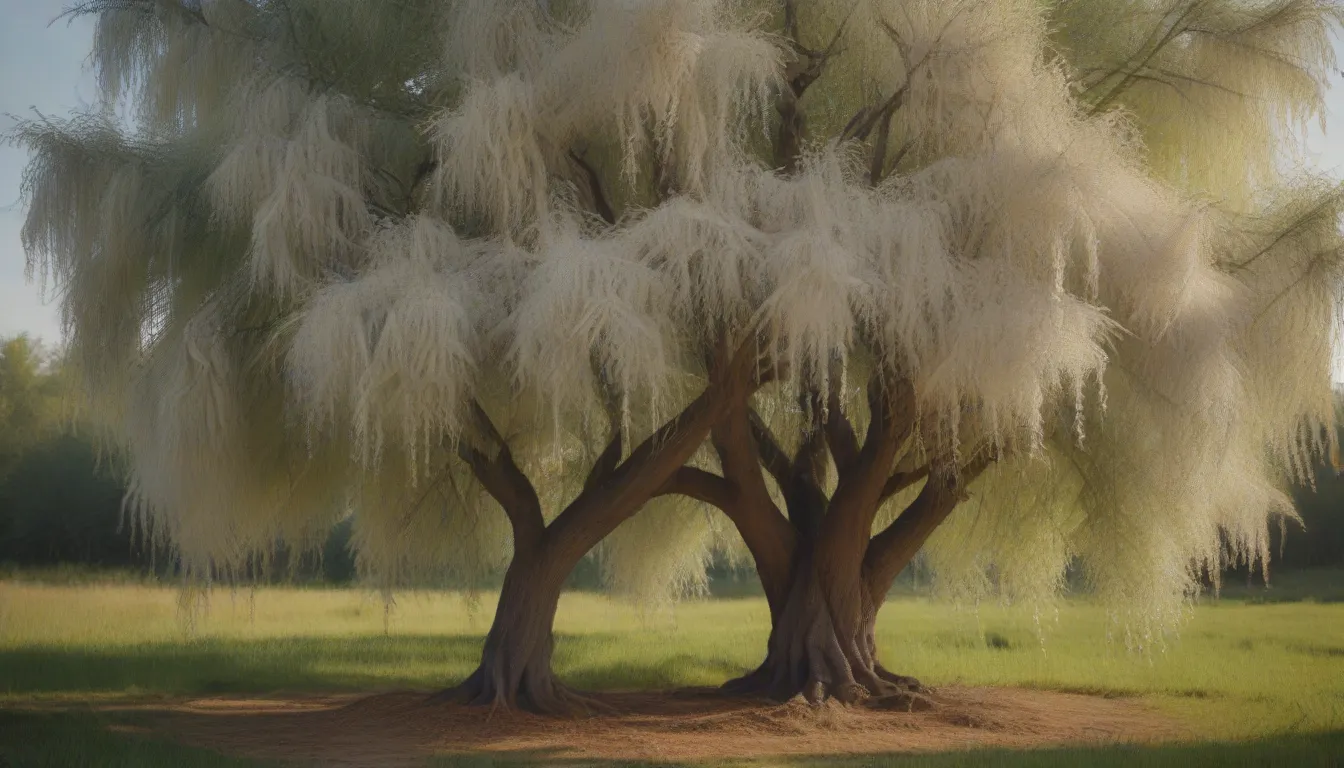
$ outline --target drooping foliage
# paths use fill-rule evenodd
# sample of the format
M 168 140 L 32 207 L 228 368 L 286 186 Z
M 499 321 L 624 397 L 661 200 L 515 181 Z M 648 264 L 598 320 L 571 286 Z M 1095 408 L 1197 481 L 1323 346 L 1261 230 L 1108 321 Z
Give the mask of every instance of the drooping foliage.
M 33 268 L 61 290 L 68 337 L 98 409 L 128 454 L 140 518 L 200 573 L 237 568 L 279 540 L 312 544 L 352 509 L 362 567 L 389 583 L 441 569 L 496 569 L 511 548 L 507 522 L 462 455 L 507 449 L 534 480 L 549 515 L 577 492 L 612 431 L 644 436 L 703 389 L 718 349 L 756 338 L 783 378 L 755 395 L 755 407 L 790 441 L 812 417 L 798 399 L 838 403 L 865 429 L 867 382 L 910 384 L 919 425 L 897 466 L 960 466 L 978 454 L 999 459 L 930 544 L 929 557 L 944 578 L 1025 598 L 1052 593 L 1075 558 L 1102 595 L 1161 622 L 1209 566 L 1267 556 L 1267 522 L 1293 510 L 1281 488 L 1327 447 L 1341 267 L 1338 189 L 1297 169 L 1291 149 L 1305 121 L 1318 116 L 1331 58 L 1327 27 L 1341 12 L 1330 0 L 815 0 L 401 0 L 90 0 L 74 10 L 98 15 L 94 58 L 107 104 L 130 100 L 137 119 L 129 128 L 100 115 L 25 123 L 17 137 L 32 149 L 25 239 Z M 647 597 L 650 584 L 694 588 L 721 523 L 663 500 L 603 543 L 612 582 Z M 897 516 L 919 486 L 893 497 L 878 526 Z

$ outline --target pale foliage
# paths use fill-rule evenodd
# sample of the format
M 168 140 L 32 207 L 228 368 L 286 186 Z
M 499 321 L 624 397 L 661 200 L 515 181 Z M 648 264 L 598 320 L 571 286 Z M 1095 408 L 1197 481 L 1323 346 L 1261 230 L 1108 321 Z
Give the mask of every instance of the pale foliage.
M 617 596 L 648 607 L 684 597 L 708 594 L 707 566 L 711 563 L 714 546 L 727 524 L 721 516 L 702 506 L 677 497 L 652 500 L 640 514 L 624 523 L 600 545 L 598 556 L 604 581 Z
M 833 55 L 802 101 L 810 130 L 795 174 L 764 148 L 779 127 L 775 109 L 796 64 L 774 3 L 763 0 L 409 0 L 392 4 L 309 0 L 89 2 L 100 18 L 94 59 L 108 103 L 130 98 L 140 110 L 133 133 L 96 118 L 26 124 L 18 137 L 32 149 L 25 239 L 34 268 L 61 290 L 71 342 L 129 456 L 142 518 L 200 572 L 237 567 L 278 539 L 305 543 L 353 509 L 361 569 L 384 587 L 446 571 L 477 576 L 508 559 L 508 523 L 458 460 L 457 441 L 494 452 L 468 410 L 480 402 L 542 495 L 547 518 L 571 498 L 614 427 L 632 445 L 701 389 L 707 352 L 758 334 L 791 376 L 756 399 L 786 443 L 797 438 L 799 388 L 835 389 L 863 427 L 863 384 L 872 372 L 910 378 L 920 407 L 920 434 L 904 463 L 995 448 L 1005 457 L 931 543 L 928 555 L 953 593 L 1036 599 L 1055 593 L 1075 558 L 1101 596 L 1132 609 L 1135 642 L 1148 643 L 1176 614 L 1201 573 L 1231 558 L 1264 561 L 1269 520 L 1290 512 L 1284 478 L 1305 479 L 1333 420 L 1330 374 L 1339 309 L 1340 196 L 1334 187 L 1284 174 L 1295 131 L 1320 112 L 1337 4 L 1323 0 L 820 0 L 798 4 L 801 44 Z M 616 590 L 646 600 L 702 590 L 710 548 L 741 546 L 705 510 L 660 499 L 602 544 L 603 571 Z M 876 139 L 836 141 L 848 123 L 892 102 L 887 163 L 870 163 Z
M 468 260 L 467 249 L 443 223 L 426 217 L 418 217 L 379 233 L 367 244 L 372 264 L 354 281 L 329 283 L 316 291 L 296 322 L 286 363 L 300 408 L 316 426 L 347 425 L 353 432 L 363 464 L 379 465 L 387 440 L 407 451 L 412 468 L 434 443 L 454 440 L 461 431 L 462 402 L 475 371 L 472 318 L 467 293 L 472 286 L 451 269 Z

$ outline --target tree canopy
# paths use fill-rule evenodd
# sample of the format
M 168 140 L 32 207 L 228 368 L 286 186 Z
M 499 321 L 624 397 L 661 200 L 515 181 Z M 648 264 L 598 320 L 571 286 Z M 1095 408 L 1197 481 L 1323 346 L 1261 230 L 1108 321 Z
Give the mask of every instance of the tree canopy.
M 25 241 L 33 269 L 60 289 L 67 335 L 95 407 L 128 457 L 137 514 L 197 574 L 226 573 L 269 551 L 275 540 L 313 546 L 352 508 L 360 568 L 389 585 L 426 570 L 534 569 L 509 581 L 476 687 L 546 709 L 555 689 L 536 672 L 550 652 L 489 671 L 505 635 L 527 647 L 550 630 L 510 627 L 511 582 L 557 580 L 598 543 L 612 582 L 647 598 L 655 587 L 695 588 L 710 546 L 742 547 L 758 566 L 779 630 L 788 615 L 823 624 L 841 660 L 808 641 L 765 678 L 787 695 L 817 683 L 832 693 L 892 677 L 874 665 L 870 620 L 894 577 L 921 548 L 949 588 L 1033 599 L 1054 593 L 1076 560 L 1102 598 L 1130 608 L 1140 641 L 1171 619 L 1206 569 L 1268 558 L 1268 522 L 1294 513 L 1285 484 L 1306 475 L 1334 438 L 1331 381 L 1340 297 L 1340 190 L 1303 170 L 1296 153 L 1306 121 L 1318 118 L 1333 61 L 1328 28 L 1344 16 L 1334 0 L 408 0 L 89 0 L 70 11 L 98 18 L 93 55 L 106 107 L 134 104 L 133 127 L 100 113 L 23 123 L 16 137 L 31 149 Z

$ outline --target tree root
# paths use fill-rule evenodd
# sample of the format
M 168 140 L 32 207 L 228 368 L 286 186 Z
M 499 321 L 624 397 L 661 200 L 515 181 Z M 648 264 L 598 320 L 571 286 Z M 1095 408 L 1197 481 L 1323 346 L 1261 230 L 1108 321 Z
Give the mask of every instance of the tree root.
M 874 672 L 879 678 L 903 691 L 927 695 L 932 693 L 932 689 L 921 683 L 917 678 L 896 674 L 887 670 L 879 664 L 874 664 Z
M 919 712 L 930 711 L 936 708 L 936 703 L 927 695 L 911 691 L 901 691 L 890 694 L 871 698 L 865 702 L 866 706 L 875 709 L 908 712 Z
M 545 716 L 575 718 L 616 713 L 615 708 L 590 695 L 578 691 L 555 680 L 549 671 L 540 675 L 532 674 L 511 693 L 479 668 L 461 684 L 432 694 L 429 698 L 430 703 L 438 705 L 448 704 L 509 710 L 515 709 Z
M 891 673 L 877 662 L 873 623 L 877 611 L 872 609 L 854 637 L 838 631 L 813 580 L 794 582 L 786 603 L 774 618 L 766 659 L 759 667 L 748 674 L 725 683 L 721 690 L 724 694 L 786 701 L 800 695 L 815 706 L 831 698 L 845 705 L 869 704 L 885 709 L 925 710 L 932 706 L 928 689 L 915 678 Z

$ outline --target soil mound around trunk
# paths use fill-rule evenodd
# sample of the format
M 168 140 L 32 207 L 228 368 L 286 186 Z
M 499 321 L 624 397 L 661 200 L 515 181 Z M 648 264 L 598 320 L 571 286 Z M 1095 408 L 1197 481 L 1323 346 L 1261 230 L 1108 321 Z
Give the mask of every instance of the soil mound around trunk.
M 1179 724 L 1133 700 L 1023 689 L 944 687 L 932 693 L 938 707 L 928 712 L 905 712 L 826 704 L 814 707 L 798 699 L 782 705 L 730 698 L 708 691 L 600 694 L 597 698 L 613 712 L 585 718 L 561 719 L 433 701 L 426 693 L 402 692 L 356 697 L 347 696 L 252 699 L 198 699 L 146 712 L 151 730 L 159 735 L 234 755 L 274 759 L 315 761 L 322 765 L 344 767 L 422 765 L 427 756 L 475 753 L 534 759 L 540 764 L 733 759 L 764 756 L 946 751 L 995 746 L 1008 747 L 1162 741 L 1186 735 Z

